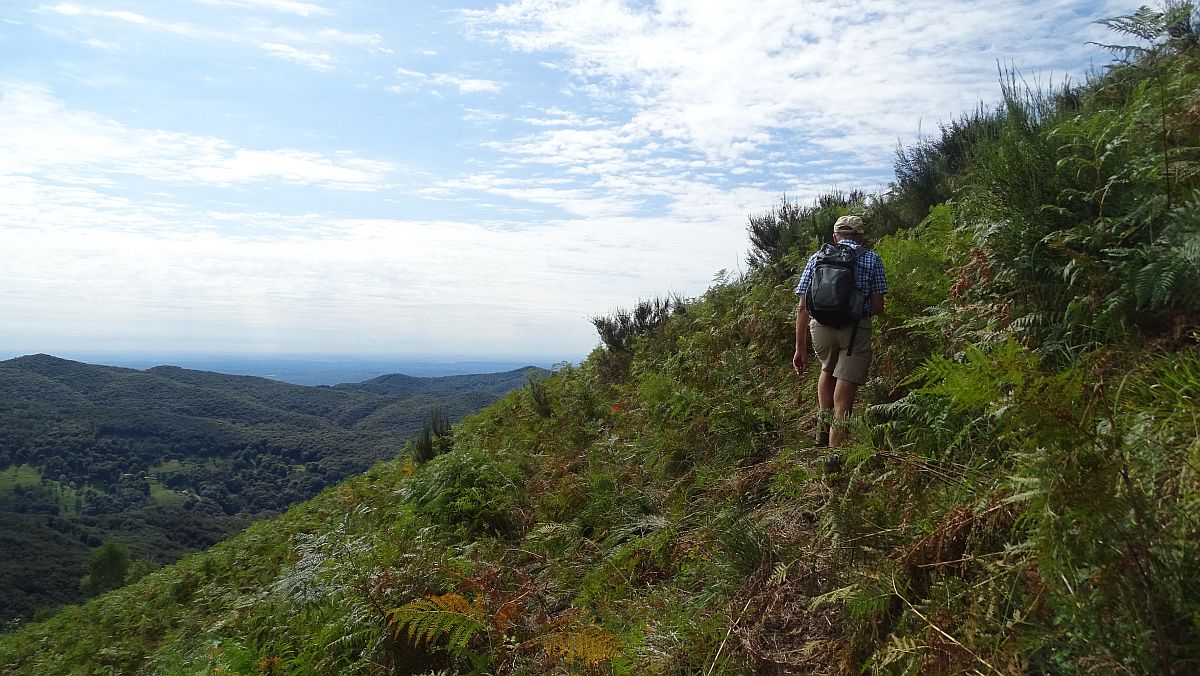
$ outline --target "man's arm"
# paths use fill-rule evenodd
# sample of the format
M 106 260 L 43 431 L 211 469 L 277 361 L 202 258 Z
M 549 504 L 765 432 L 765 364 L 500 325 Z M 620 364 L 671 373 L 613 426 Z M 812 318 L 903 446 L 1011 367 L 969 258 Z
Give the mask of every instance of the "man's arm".
M 884 296 L 888 291 L 888 282 L 882 259 L 873 252 L 868 252 L 869 260 L 869 278 L 867 291 L 872 315 L 881 315 L 884 310 Z
M 804 295 L 800 295 L 796 311 L 795 340 L 795 353 L 793 359 L 794 368 L 797 374 L 802 374 L 807 367 L 808 359 L 808 335 L 809 315 L 806 308 Z

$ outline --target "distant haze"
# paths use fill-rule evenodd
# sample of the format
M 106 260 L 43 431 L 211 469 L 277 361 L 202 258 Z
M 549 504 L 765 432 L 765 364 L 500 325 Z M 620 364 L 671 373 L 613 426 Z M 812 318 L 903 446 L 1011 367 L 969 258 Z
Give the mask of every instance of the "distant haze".
M 1133 11 L 1137 3 L 1100 0 L 798 2 L 794 0 L 698 1 L 560 0 L 399 2 L 238 0 L 7 0 L 0 9 L 0 352 L 96 352 L 487 355 L 585 354 L 598 343 L 589 318 L 663 294 L 700 295 L 720 270 L 738 271 L 746 255 L 746 215 L 766 211 L 784 195 L 804 202 L 829 189 L 886 189 L 897 144 L 910 144 L 953 117 L 1000 96 L 998 63 L 1036 86 L 1079 77 L 1110 56 L 1094 44 L 1110 37 L 1094 21 Z
M 236 375 L 257 376 L 300 385 L 331 385 L 360 382 L 383 375 L 398 374 L 420 377 L 429 377 L 506 372 L 528 366 L 535 366 L 548 369 L 564 362 L 578 363 L 580 358 L 540 356 L 493 358 L 468 357 L 438 358 L 337 355 L 289 355 L 283 356 L 238 354 L 218 355 L 210 354 L 66 353 L 55 356 L 91 364 L 114 366 L 143 370 L 164 364 L 189 369 Z M 0 354 L 0 361 L 22 355 Z

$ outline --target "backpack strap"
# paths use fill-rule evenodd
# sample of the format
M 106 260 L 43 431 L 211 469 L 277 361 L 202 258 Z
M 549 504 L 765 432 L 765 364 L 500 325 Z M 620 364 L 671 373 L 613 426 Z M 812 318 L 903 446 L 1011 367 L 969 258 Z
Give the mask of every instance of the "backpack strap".
M 867 246 L 859 244 L 856 248 L 839 243 L 836 245 L 840 248 L 849 248 L 851 252 L 851 260 L 857 263 L 857 259 L 868 251 Z
M 855 342 L 860 322 L 856 320 L 853 325 L 847 350 L 847 356 L 852 356 Z M 860 245 L 857 247 L 849 247 L 852 249 L 851 258 L 851 263 L 856 265 L 858 258 L 869 250 L 864 246 Z M 855 283 L 857 284 L 857 273 Z

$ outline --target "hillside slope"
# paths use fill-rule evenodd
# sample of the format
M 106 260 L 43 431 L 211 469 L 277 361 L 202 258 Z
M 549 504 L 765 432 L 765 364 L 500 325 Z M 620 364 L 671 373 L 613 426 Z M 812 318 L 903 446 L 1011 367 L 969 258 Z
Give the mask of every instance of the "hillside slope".
M 1195 115 L 1200 46 L 1188 5 L 1184 16 L 1147 10 L 1117 26 L 1142 25 L 1144 55 L 1081 87 L 1038 93 L 1007 85 L 1004 104 L 947 125 L 940 136 L 900 153 L 896 183 L 886 195 L 830 194 L 807 206 L 787 203 L 750 221 L 752 271 L 722 278 L 703 297 L 686 302 L 651 302 L 597 321 L 604 344 L 583 363 L 509 395 L 458 425 L 430 462 L 387 461 L 270 521 L 116 592 L 0 639 L 0 666 L 22 673 L 407 673 L 831 674 L 836 673 L 1194 673 L 1200 664 L 1200 417 L 1200 181 L 1191 158 L 1200 154 L 1200 118 Z M 794 284 L 799 267 L 839 214 L 862 212 L 891 277 L 888 311 L 875 328 L 876 366 L 845 449 L 813 449 L 815 373 L 792 373 Z
M 134 556 L 157 565 L 210 545 L 263 516 L 272 515 L 382 458 L 393 458 L 420 429 L 433 408 L 441 408 L 451 420 L 482 407 L 507 390 L 524 385 L 535 369 L 452 378 L 405 378 L 406 388 L 389 391 L 348 385 L 337 388 L 306 387 L 253 377 L 228 375 L 163 366 L 144 371 L 86 364 L 42 354 L 0 362 L 0 539 L 5 545 L 0 561 L 0 622 L 28 617 L 37 609 L 82 600 L 79 582 L 89 550 L 112 538 L 132 548 Z

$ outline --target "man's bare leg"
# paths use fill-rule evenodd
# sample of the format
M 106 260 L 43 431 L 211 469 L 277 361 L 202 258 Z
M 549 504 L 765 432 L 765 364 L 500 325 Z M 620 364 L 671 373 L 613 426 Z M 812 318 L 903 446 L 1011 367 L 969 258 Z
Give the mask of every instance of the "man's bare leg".
M 830 441 L 830 422 L 835 406 L 835 391 L 837 380 L 829 371 L 821 370 L 819 374 L 817 395 L 820 409 L 820 416 L 818 420 L 818 446 L 828 445 Z
M 819 405 L 822 411 L 829 411 L 835 408 L 835 392 L 836 386 L 839 381 L 828 371 L 822 370 L 819 375 L 818 386 L 818 399 Z
M 835 381 L 832 393 L 832 400 L 834 412 L 834 422 L 830 436 L 830 446 L 834 448 L 839 447 L 846 437 L 846 430 L 844 425 L 845 419 L 852 411 L 858 387 L 856 383 L 845 380 L 834 379 L 830 374 L 830 379 Z M 822 376 L 826 375 L 823 371 Z

